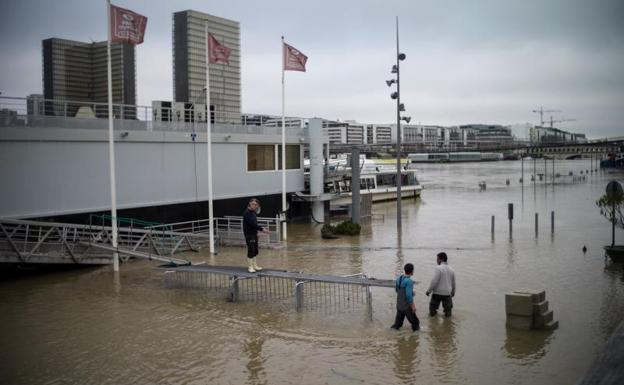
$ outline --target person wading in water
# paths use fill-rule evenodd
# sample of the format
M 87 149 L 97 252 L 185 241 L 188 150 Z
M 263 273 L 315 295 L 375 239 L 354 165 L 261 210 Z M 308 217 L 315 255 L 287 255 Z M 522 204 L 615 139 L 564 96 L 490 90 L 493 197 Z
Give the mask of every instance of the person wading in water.
M 394 323 L 391 328 L 397 330 L 401 328 L 406 317 L 411 324 L 413 332 L 420 330 L 420 322 L 416 314 L 416 308 L 413 296 L 413 282 L 411 278 L 414 268 L 413 264 L 407 263 L 404 267 L 405 274 L 398 277 L 395 283 L 395 291 L 397 292 L 396 315 Z

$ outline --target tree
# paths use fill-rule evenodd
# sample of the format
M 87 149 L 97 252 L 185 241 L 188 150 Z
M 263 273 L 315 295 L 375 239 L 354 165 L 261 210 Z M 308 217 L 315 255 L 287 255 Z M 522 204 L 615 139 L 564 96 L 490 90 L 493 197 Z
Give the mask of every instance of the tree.
M 596 203 L 599 208 L 602 215 L 612 223 L 612 242 L 611 247 L 615 246 L 615 227 L 624 228 L 624 214 L 622 210 L 624 203 L 624 194 L 620 185 L 619 189 L 613 189 L 610 191 L 608 187 L 606 192 Z

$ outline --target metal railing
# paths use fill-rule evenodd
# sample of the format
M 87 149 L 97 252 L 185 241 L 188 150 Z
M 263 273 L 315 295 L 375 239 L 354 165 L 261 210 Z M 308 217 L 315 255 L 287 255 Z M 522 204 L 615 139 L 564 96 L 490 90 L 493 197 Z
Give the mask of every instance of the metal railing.
M 322 275 L 267 269 L 254 273 L 249 273 L 242 267 L 197 265 L 166 268 L 164 275 L 165 286 L 169 288 L 202 289 L 208 289 L 223 293 L 233 302 L 257 302 L 264 301 L 292 303 L 297 311 L 307 310 L 328 313 L 365 307 L 370 320 L 373 314 L 371 287 L 394 288 L 394 281 L 370 278 L 363 274 L 356 274 L 341 276 Z
M 111 252 L 94 246 L 99 245 L 110 245 L 112 241 L 112 228 L 104 223 L 86 225 L 33 221 L 0 218 L 0 262 L 17 263 L 65 263 L 106 264 L 112 262 Z M 147 258 L 169 262 L 188 262 L 171 257 L 178 252 L 197 249 L 208 244 L 208 236 L 204 234 L 188 234 L 164 230 L 158 230 L 130 227 L 118 227 L 118 249 L 133 252 L 138 256 L 143 255 Z M 126 261 L 130 254 L 124 253 L 121 258 Z
M 214 219 L 215 238 L 221 245 L 244 245 L 245 241 L 243 231 L 243 218 L 239 216 L 227 216 Z M 149 226 L 148 228 L 154 230 L 166 230 L 180 233 L 199 234 L 209 234 L 209 219 L 198 220 Z M 281 244 L 280 222 L 279 218 L 257 217 L 258 225 L 269 230 L 269 234 L 259 233 L 258 240 L 260 244 L 266 246 L 276 246 Z
M 29 127 L 83 129 L 108 129 L 108 103 L 44 99 L 40 97 L 21 98 L 0 96 L 0 127 Z M 114 128 L 118 130 L 204 132 L 206 128 L 206 118 L 198 116 L 191 108 L 180 109 L 170 108 L 154 109 L 148 106 L 113 104 Z M 212 133 L 281 135 L 281 117 L 223 112 L 211 112 Z M 305 119 L 289 117 L 286 132 L 288 136 L 297 136 L 301 137 L 306 135 Z

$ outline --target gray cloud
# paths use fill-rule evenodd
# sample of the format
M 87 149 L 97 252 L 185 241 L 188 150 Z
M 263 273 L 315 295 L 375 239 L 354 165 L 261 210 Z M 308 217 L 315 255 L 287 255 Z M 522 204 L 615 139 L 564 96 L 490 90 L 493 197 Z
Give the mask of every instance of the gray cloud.
M 321 1 L 311 2 L 271 1 L 259 2 L 236 0 L 226 2 L 125 0 L 116 3 L 149 16 L 147 38 L 137 51 L 138 99 L 142 105 L 157 99 L 171 99 L 171 15 L 175 10 L 194 9 L 239 21 L 241 25 L 243 104 L 244 112 L 281 113 L 280 35 L 309 56 L 308 73 L 286 73 L 287 114 L 379 122 L 393 122 L 395 111 L 384 80 L 389 78 L 395 50 L 395 14 L 400 16 L 401 49 L 409 56 L 402 64 L 402 98 L 414 120 L 432 124 L 458 124 L 471 122 L 512 123 L 537 122 L 538 116 L 530 112 L 539 105 L 562 110 L 555 118 L 576 118 L 560 127 L 586 132 L 592 137 L 621 135 L 624 118 L 624 29 L 621 19 L 624 14 L 624 2 L 616 0 L 585 1 L 581 0 L 519 1 L 482 0 L 468 1 Z M 0 17 L 0 32 L 3 36 L 0 60 L 0 90 L 5 95 L 21 96 L 33 92 L 41 92 L 41 40 L 51 36 L 82 40 L 103 40 L 106 35 L 105 2 L 4 0 Z

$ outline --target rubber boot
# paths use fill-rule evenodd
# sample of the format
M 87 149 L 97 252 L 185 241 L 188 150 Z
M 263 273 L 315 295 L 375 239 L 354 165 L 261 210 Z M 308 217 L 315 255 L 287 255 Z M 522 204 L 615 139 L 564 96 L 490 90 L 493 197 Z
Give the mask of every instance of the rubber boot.
M 254 268 L 254 262 L 252 258 L 248 258 L 248 272 L 253 273 L 257 272 L 256 271 Z
M 256 262 L 257 257 L 254 257 L 253 260 L 253 267 L 255 270 L 256 271 L 261 271 L 262 269 L 262 267 L 258 266 Z

